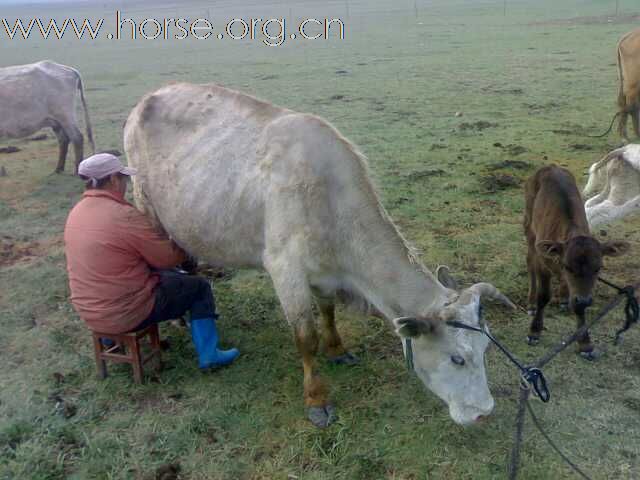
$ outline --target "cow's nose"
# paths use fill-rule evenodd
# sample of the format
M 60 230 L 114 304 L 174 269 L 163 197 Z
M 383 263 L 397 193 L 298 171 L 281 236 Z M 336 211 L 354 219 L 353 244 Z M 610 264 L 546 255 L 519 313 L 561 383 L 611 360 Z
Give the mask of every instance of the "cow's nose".
M 479 415 L 475 418 L 474 423 L 478 424 L 486 422 L 488 416 L 484 415 Z
M 576 296 L 574 303 L 575 303 L 576 310 L 583 310 L 592 305 L 592 297 L 590 296 Z

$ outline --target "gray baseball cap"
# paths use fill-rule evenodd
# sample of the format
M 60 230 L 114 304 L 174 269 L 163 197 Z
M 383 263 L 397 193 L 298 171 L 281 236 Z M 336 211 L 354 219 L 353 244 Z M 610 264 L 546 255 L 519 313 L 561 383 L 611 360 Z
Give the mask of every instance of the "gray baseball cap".
M 102 179 L 116 173 L 120 173 L 124 175 L 131 176 L 137 174 L 137 169 L 124 166 L 116 156 L 109 153 L 98 153 L 87 158 L 80 162 L 78 170 L 78 174 L 88 178 L 93 181 Z

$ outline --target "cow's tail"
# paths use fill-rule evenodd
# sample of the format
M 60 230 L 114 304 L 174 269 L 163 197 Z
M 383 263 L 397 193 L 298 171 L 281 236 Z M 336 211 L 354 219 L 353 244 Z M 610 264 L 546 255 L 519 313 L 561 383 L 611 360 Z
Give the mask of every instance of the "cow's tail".
M 610 133 L 617 118 L 624 113 L 627 107 L 626 104 L 626 98 L 624 94 L 624 90 L 623 86 L 624 80 L 622 65 L 621 50 L 621 44 L 624 40 L 626 36 L 619 41 L 617 48 L 617 67 L 619 83 L 619 87 L 618 102 L 619 110 L 613 117 L 610 124 L 608 129 L 602 134 L 598 135 L 586 135 L 587 138 L 602 138 Z
M 618 104 L 620 111 L 624 111 L 626 108 L 626 98 L 624 94 L 624 75 L 622 65 L 622 61 L 621 44 L 626 39 L 626 34 L 619 42 L 617 46 L 617 61 L 618 73 L 619 85 Z
M 601 138 L 609 134 L 610 133 L 612 129 L 616 119 L 620 116 L 622 112 L 618 111 L 612 118 L 611 122 L 607 130 L 603 133 L 599 135 L 584 135 L 588 138 Z
M 92 153 L 95 154 L 96 149 L 88 110 L 84 93 L 84 89 L 81 75 L 77 71 L 78 77 L 78 88 L 80 92 L 80 96 L 82 104 L 84 115 L 86 131 L 88 139 L 92 149 Z

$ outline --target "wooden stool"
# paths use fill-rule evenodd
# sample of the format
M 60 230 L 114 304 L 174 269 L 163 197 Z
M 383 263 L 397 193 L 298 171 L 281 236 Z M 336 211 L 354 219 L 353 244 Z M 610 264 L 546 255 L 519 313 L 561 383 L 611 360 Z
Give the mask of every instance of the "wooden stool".
M 136 383 L 142 383 L 143 369 L 143 365 L 153 358 L 156 358 L 155 366 L 156 371 L 161 370 L 161 350 L 158 325 L 154 324 L 144 329 L 129 333 L 115 334 L 92 331 L 93 338 L 98 377 L 102 379 L 106 378 L 107 374 L 106 360 L 118 363 L 128 363 L 132 365 L 134 379 Z M 142 355 L 139 341 L 147 336 L 149 345 L 151 350 L 149 354 L 145 356 Z M 101 339 L 107 339 L 111 340 L 115 343 L 112 347 L 107 347 L 102 344 Z

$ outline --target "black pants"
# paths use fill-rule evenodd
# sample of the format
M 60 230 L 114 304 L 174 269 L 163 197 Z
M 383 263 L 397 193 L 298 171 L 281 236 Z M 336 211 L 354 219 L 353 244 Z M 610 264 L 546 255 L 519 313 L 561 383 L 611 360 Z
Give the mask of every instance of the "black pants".
M 209 282 L 203 277 L 182 274 L 174 271 L 163 271 L 158 272 L 161 277 L 155 291 L 155 301 L 153 309 L 147 318 L 132 331 L 138 330 L 160 322 L 181 317 L 189 310 L 191 315 L 191 319 L 210 318 L 217 318 L 214 298 Z

